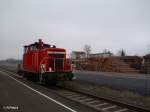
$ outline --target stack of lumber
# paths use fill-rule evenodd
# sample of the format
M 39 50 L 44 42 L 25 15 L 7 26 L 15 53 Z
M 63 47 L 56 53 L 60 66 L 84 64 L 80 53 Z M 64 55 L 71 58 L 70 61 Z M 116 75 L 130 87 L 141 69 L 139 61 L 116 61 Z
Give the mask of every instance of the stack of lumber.
M 118 57 L 118 58 L 127 64 L 130 65 L 131 68 L 134 68 L 140 70 L 142 65 L 142 61 L 143 61 L 142 57 L 136 56 L 121 56 L 123 57 Z
M 96 57 L 98 58 L 93 58 L 85 59 L 81 61 L 78 61 L 76 64 L 77 69 L 79 70 L 83 70 L 96 71 L 112 72 L 117 72 L 132 73 L 137 73 L 138 71 L 132 68 L 127 64 L 118 58 L 116 57 Z
M 146 54 L 148 55 L 143 56 L 144 62 L 143 60 L 143 64 L 141 68 L 141 72 L 143 73 L 150 74 L 150 54 Z
M 147 64 L 143 64 L 141 68 L 141 72 L 140 70 L 141 73 L 150 74 L 150 64 L 146 63 Z

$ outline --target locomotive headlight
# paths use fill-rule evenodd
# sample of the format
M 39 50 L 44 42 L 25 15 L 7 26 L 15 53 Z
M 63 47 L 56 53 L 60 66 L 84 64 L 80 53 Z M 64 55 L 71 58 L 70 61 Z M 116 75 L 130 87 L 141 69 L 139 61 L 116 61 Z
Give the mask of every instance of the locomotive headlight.
M 52 70 L 52 68 L 50 66 L 49 69 L 50 73 Z

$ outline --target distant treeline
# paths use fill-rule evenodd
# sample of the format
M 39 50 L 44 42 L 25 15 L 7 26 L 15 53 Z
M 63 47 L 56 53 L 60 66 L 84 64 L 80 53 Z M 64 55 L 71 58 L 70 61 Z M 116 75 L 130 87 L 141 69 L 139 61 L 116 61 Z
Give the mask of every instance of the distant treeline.
M 22 61 L 20 60 L 16 60 L 18 59 L 9 58 L 11 59 L 1 60 L 0 59 L 0 64 L 18 64 Z

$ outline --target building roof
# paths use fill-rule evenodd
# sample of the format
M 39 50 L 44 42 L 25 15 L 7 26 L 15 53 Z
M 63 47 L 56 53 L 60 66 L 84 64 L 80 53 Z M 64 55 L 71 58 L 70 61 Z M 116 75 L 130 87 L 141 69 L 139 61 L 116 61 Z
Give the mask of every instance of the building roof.
M 136 56 L 121 56 L 118 58 L 125 59 L 140 59 L 142 57 Z
M 150 54 L 146 54 L 148 55 L 143 56 L 143 58 L 150 58 Z
M 109 54 L 113 54 L 109 52 L 105 52 L 107 53 L 101 53 L 89 54 L 92 55 L 98 55 Z
M 79 54 L 85 54 L 85 52 L 81 51 L 72 51 L 72 53 Z

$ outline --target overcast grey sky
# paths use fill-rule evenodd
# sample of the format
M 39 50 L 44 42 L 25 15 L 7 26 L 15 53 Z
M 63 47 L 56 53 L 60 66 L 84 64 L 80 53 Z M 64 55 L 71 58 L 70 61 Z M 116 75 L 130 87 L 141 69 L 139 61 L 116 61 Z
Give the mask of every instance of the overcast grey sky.
M 0 0 L 0 59 L 11 58 L 17 58 L 22 56 L 22 49 L 23 45 L 32 43 L 36 41 L 39 37 L 43 37 L 43 41 L 48 42 L 46 43 L 56 44 L 56 46 L 66 48 L 69 54 L 73 50 L 81 50 L 86 43 L 92 46 L 92 52 L 94 53 L 103 51 L 103 49 L 108 49 L 115 53 L 120 49 L 123 48 L 127 51 L 128 54 L 135 55 L 133 54 L 144 55 L 148 50 L 148 44 L 150 44 L 150 0 Z

